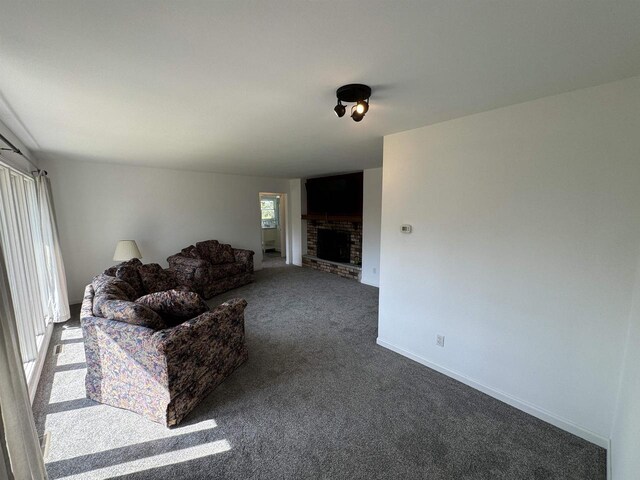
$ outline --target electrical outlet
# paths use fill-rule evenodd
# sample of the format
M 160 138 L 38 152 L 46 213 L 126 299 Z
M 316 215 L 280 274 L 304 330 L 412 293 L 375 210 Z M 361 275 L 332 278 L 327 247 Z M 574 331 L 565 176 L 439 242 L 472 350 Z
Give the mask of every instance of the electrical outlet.
M 442 335 L 436 335 L 436 345 L 440 347 L 444 347 L 445 345 L 445 337 Z

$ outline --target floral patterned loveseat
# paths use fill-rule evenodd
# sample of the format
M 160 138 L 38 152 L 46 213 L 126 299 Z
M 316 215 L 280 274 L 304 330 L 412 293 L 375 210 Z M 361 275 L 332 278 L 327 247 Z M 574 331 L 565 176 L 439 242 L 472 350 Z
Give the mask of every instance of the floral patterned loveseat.
M 175 274 L 179 282 L 207 299 L 224 292 L 244 285 L 253 281 L 253 274 L 254 268 L 253 261 L 254 251 L 234 248 L 227 244 L 222 244 L 215 240 L 207 240 L 185 248 L 178 253 L 167 258 L 170 268 Z
M 116 266 L 122 275 L 110 276 L 116 271 L 109 269 L 95 278 L 86 288 L 81 313 L 87 369 L 85 382 L 87 397 L 101 403 L 133 411 L 153 421 L 169 426 L 177 425 L 205 396 L 247 359 L 244 330 L 244 311 L 247 304 L 244 299 L 232 299 L 211 310 L 197 294 L 182 287 L 144 292 L 137 291 L 124 277 L 121 266 L 143 268 L 137 260 Z M 167 287 L 165 277 L 160 273 L 155 288 Z M 141 285 L 152 285 L 148 277 Z M 158 272 L 158 266 L 147 269 Z M 125 268 L 131 275 L 133 268 Z

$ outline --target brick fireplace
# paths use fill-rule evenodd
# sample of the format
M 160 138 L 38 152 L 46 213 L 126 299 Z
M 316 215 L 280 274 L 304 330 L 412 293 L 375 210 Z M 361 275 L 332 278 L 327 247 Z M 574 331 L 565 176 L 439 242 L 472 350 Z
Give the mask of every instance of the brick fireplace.
M 303 265 L 347 278 L 359 280 L 361 273 L 362 241 L 362 223 L 358 221 L 307 219 L 307 255 L 303 255 Z

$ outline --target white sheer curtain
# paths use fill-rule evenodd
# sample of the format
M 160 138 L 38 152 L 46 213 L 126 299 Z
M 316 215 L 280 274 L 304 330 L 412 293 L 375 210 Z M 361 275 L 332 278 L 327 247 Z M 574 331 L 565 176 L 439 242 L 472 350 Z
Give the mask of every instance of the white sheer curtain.
M 46 280 L 46 293 L 47 308 L 51 318 L 54 323 L 64 322 L 70 318 L 65 270 L 60 247 L 56 220 L 51 191 L 50 180 L 43 171 L 36 176 L 36 185 L 38 204 L 40 215 L 41 234 L 44 258 L 44 270 L 42 274 Z
M 20 349 L 12 299 L 10 293 L 2 246 L 0 244 L 0 434 L 0 478 L 34 480 L 46 479 L 47 477 L 35 427 L 27 387 Z
M 35 394 L 40 371 L 53 327 L 51 322 L 63 322 L 70 318 L 64 267 L 61 255 L 49 182 L 46 176 L 33 176 L 17 170 L 0 160 L 0 239 L 3 249 L 22 360 L 31 396 Z
M 3 248 L 4 256 L 20 342 L 23 363 L 28 370 L 34 367 L 43 343 L 50 314 L 46 308 L 48 294 L 45 279 L 41 274 L 44 262 L 35 182 L 33 178 L 10 168 L 0 163 L 0 237 Z

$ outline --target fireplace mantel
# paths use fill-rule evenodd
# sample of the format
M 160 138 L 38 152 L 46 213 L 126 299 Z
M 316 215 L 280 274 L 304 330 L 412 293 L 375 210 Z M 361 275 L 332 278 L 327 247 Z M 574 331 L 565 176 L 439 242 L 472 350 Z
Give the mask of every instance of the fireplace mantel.
M 304 220 L 313 220 L 328 221 L 345 222 L 362 223 L 362 216 L 343 216 L 333 215 L 311 214 L 304 214 L 300 217 Z

